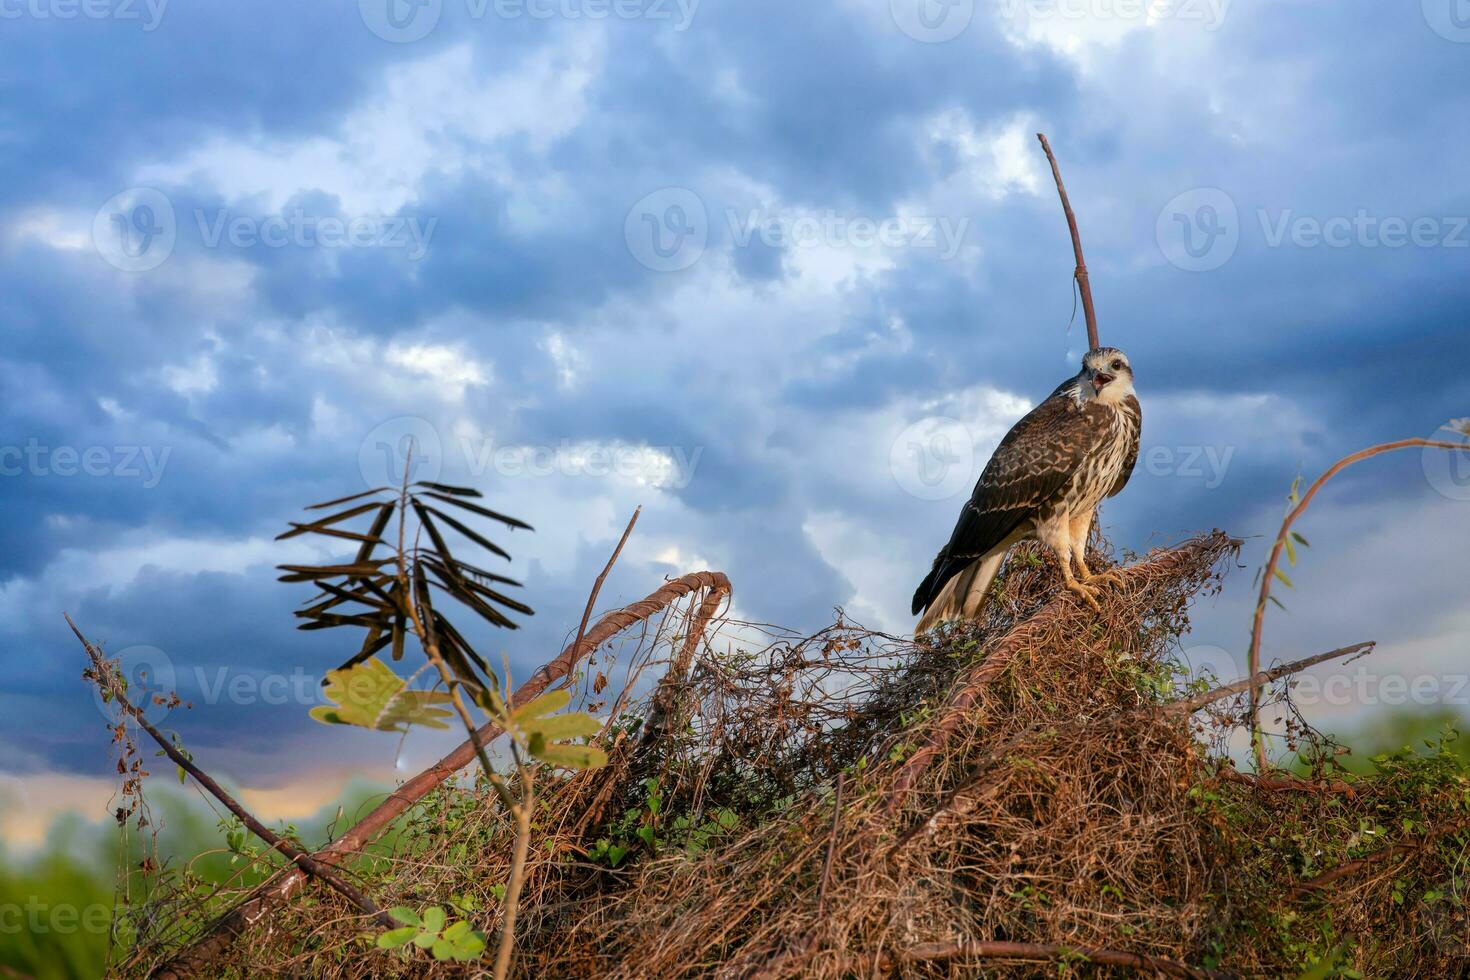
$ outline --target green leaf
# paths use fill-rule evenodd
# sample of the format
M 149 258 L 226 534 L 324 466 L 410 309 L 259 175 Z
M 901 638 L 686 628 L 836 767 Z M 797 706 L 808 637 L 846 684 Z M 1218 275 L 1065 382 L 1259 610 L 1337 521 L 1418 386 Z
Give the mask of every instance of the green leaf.
M 387 931 L 377 937 L 376 946 L 381 949 L 394 949 L 403 947 L 413 940 L 418 933 L 417 928 L 411 926 Z
M 422 949 L 430 948 L 438 939 L 437 933 L 423 931 L 419 931 L 412 940 L 414 945 Z
M 593 746 L 558 744 L 545 745 L 533 754 L 542 761 L 550 765 L 570 769 L 595 769 L 607 765 L 607 754 L 600 748 Z
M 485 949 L 487 944 L 486 939 L 483 933 L 475 931 L 454 941 L 455 950 L 454 959 L 462 961 L 477 959 Z
M 466 920 L 458 920 L 443 930 L 441 934 L 444 938 L 452 941 L 457 940 L 469 932 L 471 928 L 470 923 Z
M 391 908 L 387 914 L 396 921 L 405 925 L 417 927 L 422 926 L 422 921 L 419 916 L 412 908 L 404 906 Z
M 594 736 L 601 730 L 602 724 L 586 713 L 571 713 L 533 721 L 523 726 L 529 734 L 538 735 L 547 743 L 562 741 L 567 739 Z
M 1280 568 L 1274 569 L 1274 576 L 1289 588 L 1294 588 L 1294 584 L 1290 579 Z
M 1297 532 L 1293 531 L 1291 534 L 1291 538 L 1304 547 L 1311 547 L 1309 541 Z
M 446 912 L 442 907 L 434 906 L 425 909 L 422 915 L 423 929 L 437 934 L 443 929 L 447 916 Z
M 627 848 L 617 845 L 609 845 L 606 851 L 606 856 L 611 867 L 617 868 L 628 852 Z
M 1283 541 L 1285 548 L 1285 553 L 1290 564 L 1295 567 L 1297 561 L 1297 556 L 1293 541 L 1289 536 Z
M 382 731 L 406 732 L 411 725 L 448 730 L 449 709 L 440 706 L 450 703 L 452 699 L 448 693 L 408 689 L 405 681 L 379 659 L 373 658 L 349 668 L 329 671 L 324 693 L 332 704 L 315 707 L 310 712 L 312 718 L 325 724 L 344 724 Z
M 567 689 L 558 689 L 544 694 L 512 712 L 511 719 L 516 725 L 524 725 L 531 720 L 549 715 L 564 708 L 570 701 L 571 695 Z
M 431 953 L 435 959 L 441 961 L 448 960 L 454 954 L 455 948 L 453 943 L 444 939 L 439 939 L 432 944 Z

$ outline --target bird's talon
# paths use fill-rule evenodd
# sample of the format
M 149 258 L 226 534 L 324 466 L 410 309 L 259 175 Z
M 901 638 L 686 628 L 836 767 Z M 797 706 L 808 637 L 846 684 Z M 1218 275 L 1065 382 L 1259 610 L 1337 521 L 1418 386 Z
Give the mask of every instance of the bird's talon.
M 1101 607 L 1097 597 L 1097 589 L 1091 586 L 1078 581 L 1069 582 L 1067 586 L 1071 591 L 1076 593 L 1096 611 L 1101 611 Z

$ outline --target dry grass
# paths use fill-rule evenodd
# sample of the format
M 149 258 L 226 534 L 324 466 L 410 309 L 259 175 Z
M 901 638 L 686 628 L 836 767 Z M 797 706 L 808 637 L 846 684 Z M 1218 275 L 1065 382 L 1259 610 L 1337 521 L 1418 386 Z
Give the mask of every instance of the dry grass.
M 1102 615 L 1057 590 L 1054 566 L 1025 546 L 1010 557 L 986 619 L 912 642 L 840 623 L 810 638 L 728 621 L 713 628 L 686 676 L 651 694 L 648 680 L 679 656 L 685 612 L 671 614 L 600 658 L 579 681 L 585 702 L 620 719 L 604 736 L 613 761 L 606 769 L 558 780 L 544 793 L 521 911 L 515 974 L 530 977 L 765 977 L 1098 975 L 1110 949 L 1151 973 L 1282 977 L 1334 953 L 1367 976 L 1458 976 L 1465 967 L 1463 833 L 1400 851 L 1318 892 L 1293 896 L 1292 887 L 1323 871 L 1467 815 L 1470 784 L 1447 755 L 1387 760 L 1376 777 L 1356 780 L 1334 765 L 1334 747 L 1301 725 L 1295 730 L 1308 778 L 1343 783 L 1336 792 L 1260 784 L 1221 760 L 1221 733 L 1240 723 L 1240 703 L 1219 705 L 1208 720 L 1159 709 L 1182 692 L 1174 654 L 1192 600 L 1214 588 L 1237 543 L 1218 533 L 1139 560 L 1104 594 Z M 384 906 L 460 903 L 479 927 L 493 934 L 514 831 L 484 787 L 446 787 L 417 807 L 393 848 L 354 866 L 363 888 Z M 236 946 L 221 972 L 337 977 L 475 975 L 481 968 L 374 950 L 371 929 L 333 894 L 316 889 Z M 667 716 L 656 738 L 644 738 L 635 724 L 656 696 Z M 644 692 L 620 705 L 617 689 Z M 619 678 L 605 692 L 598 675 Z

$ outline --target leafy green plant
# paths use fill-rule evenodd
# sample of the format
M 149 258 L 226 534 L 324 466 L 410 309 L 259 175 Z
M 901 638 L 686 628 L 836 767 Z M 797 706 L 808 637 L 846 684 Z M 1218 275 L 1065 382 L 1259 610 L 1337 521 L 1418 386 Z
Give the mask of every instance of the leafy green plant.
M 535 783 L 538 765 L 575 770 L 604 766 L 606 753 L 588 741 L 602 725 L 585 713 L 556 714 L 568 705 L 571 693 L 564 689 L 548 692 L 523 705 L 513 706 L 508 677 L 497 676 L 437 603 L 447 597 L 491 627 L 516 629 L 508 613 L 533 614 L 528 606 L 506 595 L 501 586 L 520 584 L 460 559 L 451 550 L 446 529 L 491 554 L 508 560 L 510 554 L 466 522 L 481 517 L 515 529 L 530 525 L 472 502 L 482 495 L 474 489 L 408 479 L 409 469 L 399 490 L 383 487 L 316 505 L 311 510 L 347 507 L 315 522 L 294 524 L 280 539 L 311 535 L 358 544 L 352 562 L 281 566 L 283 582 L 311 582 L 321 591 L 298 612 L 304 630 L 360 628 L 366 633 L 356 653 L 327 677 L 328 704 L 312 709 L 312 717 L 325 724 L 347 724 L 380 731 L 406 731 L 412 724 L 446 729 L 446 719 L 457 714 L 475 749 L 484 776 L 517 827 L 508 882 L 504 884 L 501 935 L 493 973 L 498 980 L 508 975 L 519 899 L 536 806 Z M 444 925 L 441 911 L 430 910 L 420 919 L 382 936 L 378 942 L 401 946 L 411 942 L 446 960 L 478 955 L 485 943 L 463 923 Z M 471 705 L 478 707 L 508 740 L 518 791 L 493 766 Z M 375 655 L 387 648 L 395 661 L 403 658 L 409 636 L 415 639 L 427 662 L 409 678 L 401 677 Z M 416 689 L 412 682 L 428 667 L 436 671 L 441 689 Z M 363 530 L 347 530 L 343 526 L 356 518 L 368 522 Z M 385 537 L 396 518 L 396 544 Z
M 474 930 L 468 920 L 451 920 L 445 909 L 439 906 L 427 907 L 421 914 L 408 907 L 400 906 L 389 910 L 389 915 L 404 926 L 381 933 L 376 940 L 377 947 L 384 950 L 417 948 L 426 950 L 437 960 L 467 962 L 479 959 L 486 947 L 486 939 L 484 933 Z

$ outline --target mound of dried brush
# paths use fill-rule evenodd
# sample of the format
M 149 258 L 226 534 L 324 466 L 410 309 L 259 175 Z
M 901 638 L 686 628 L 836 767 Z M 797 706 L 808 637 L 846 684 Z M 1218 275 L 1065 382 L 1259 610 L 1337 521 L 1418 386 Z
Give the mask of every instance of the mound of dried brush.
M 1011 555 L 986 620 L 910 642 L 841 623 L 807 638 L 729 621 L 710 631 L 692 662 L 680 662 L 687 614 L 671 614 L 599 655 L 578 682 L 587 706 L 613 717 L 603 739 L 613 761 L 604 769 L 565 778 L 544 789 L 518 928 L 515 974 L 530 977 L 647 977 L 1048 976 L 1123 971 L 1182 976 L 1288 976 L 1317 963 L 1317 975 L 1459 976 L 1470 961 L 1463 897 L 1470 785 L 1450 754 L 1384 759 L 1376 776 L 1356 779 L 1335 764 L 1336 746 L 1296 723 L 1297 777 L 1239 774 L 1220 749 L 1242 706 L 1181 679 L 1176 653 L 1191 600 L 1213 589 L 1239 544 L 1219 532 L 1135 560 L 1105 589 L 1101 614 L 1059 589 L 1051 561 L 1024 546 Z M 446 786 L 416 807 L 395 844 L 355 863 L 357 881 L 384 905 L 444 905 L 488 932 L 495 928 L 514 832 L 485 786 Z M 435 963 L 423 953 L 376 950 L 374 927 L 331 892 L 314 891 L 235 944 L 220 974 L 344 977 L 477 975 L 479 965 Z M 653 691 L 641 683 L 665 663 L 666 677 Z

